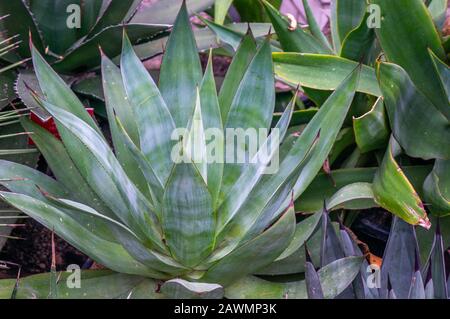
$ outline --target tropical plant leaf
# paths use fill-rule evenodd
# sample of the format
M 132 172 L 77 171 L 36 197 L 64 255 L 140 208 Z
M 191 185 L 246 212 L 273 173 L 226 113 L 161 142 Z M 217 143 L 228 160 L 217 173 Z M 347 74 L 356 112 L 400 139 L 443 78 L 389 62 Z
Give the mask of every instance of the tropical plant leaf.
M 222 299 L 224 295 L 224 290 L 222 286 L 215 284 L 203 283 L 191 282 L 181 279 L 173 279 L 165 282 L 161 287 L 161 292 L 168 297 L 175 299 Z

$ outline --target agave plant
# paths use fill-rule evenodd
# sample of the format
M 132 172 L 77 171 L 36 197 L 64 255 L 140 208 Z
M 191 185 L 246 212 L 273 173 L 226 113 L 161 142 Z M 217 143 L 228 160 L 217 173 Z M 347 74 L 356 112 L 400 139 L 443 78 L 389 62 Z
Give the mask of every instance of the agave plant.
M 209 128 L 223 133 L 226 129 L 266 129 L 271 127 L 275 96 L 270 37 L 257 45 L 250 30 L 240 44 L 219 94 L 216 90 L 211 59 L 203 75 L 185 4 L 176 21 L 165 52 L 158 87 L 136 55 L 125 32 L 119 70 L 103 53 L 102 58 L 102 80 L 114 150 L 108 144 L 97 125 L 74 94 L 31 44 L 33 63 L 43 95 L 34 94 L 35 98 L 55 119 L 61 140 L 26 118 L 22 122 L 48 163 L 56 179 L 21 165 L 5 161 L 0 162 L 1 182 L 11 192 L 0 192 L 3 199 L 50 229 L 99 263 L 118 273 L 87 274 L 99 289 L 81 291 L 68 289 L 61 280 L 51 296 L 110 296 L 147 297 L 169 296 L 220 297 L 227 294 L 227 289 L 271 263 L 286 250 L 299 245 L 296 227 L 295 213 L 292 203 L 293 190 L 300 194 L 316 176 L 329 152 L 350 106 L 358 84 L 359 68 L 354 71 L 330 97 L 302 133 L 286 135 L 292 115 L 295 99 L 258 149 L 252 150 L 246 140 L 235 145 L 229 137 L 216 141 L 217 152 L 231 144 L 235 153 L 241 151 L 249 158 L 261 157 L 266 160 L 239 164 L 222 161 L 209 161 L 205 134 Z M 343 279 L 336 288 L 329 269 L 323 272 L 322 282 L 330 291 L 329 297 L 336 296 L 353 278 L 359 269 L 361 258 L 349 257 L 330 265 L 334 269 L 345 268 Z M 19 297 L 29 297 L 31 287 L 43 276 L 23 280 L 14 294 Z M 288 295 L 293 298 L 305 296 L 304 282 L 293 282 Z M 7 280 L 0 288 L 2 296 L 10 295 L 13 285 Z M 279 169 L 268 175 L 269 163 L 276 161 L 277 155 L 280 161 Z M 161 294 L 154 294 L 154 280 L 162 280 Z M 186 128 L 180 140 L 172 138 L 176 128 Z M 176 148 L 184 161 L 175 162 L 172 153 Z M 274 294 L 281 299 L 287 292 L 280 290 Z M 48 297 L 49 289 L 38 296 Z M 192 154 L 201 154 L 194 162 Z M 279 132 L 279 142 L 273 132 Z

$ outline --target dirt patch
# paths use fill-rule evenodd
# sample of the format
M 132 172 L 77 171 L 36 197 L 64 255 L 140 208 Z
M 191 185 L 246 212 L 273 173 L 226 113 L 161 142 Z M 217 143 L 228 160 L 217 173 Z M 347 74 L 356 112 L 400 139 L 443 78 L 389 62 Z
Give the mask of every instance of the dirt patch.
M 24 227 L 15 228 L 10 235 L 22 238 L 24 240 L 8 240 L 0 254 L 0 260 L 6 261 L 21 265 L 21 272 L 22 276 L 46 272 L 50 271 L 51 261 L 51 232 L 37 222 L 32 219 L 27 219 Z M 62 239 L 55 235 L 56 261 L 58 270 L 66 269 L 69 264 L 78 264 L 81 268 L 88 259 L 86 256 L 74 248 Z M 17 267 L 11 266 L 9 270 L 0 269 L 0 278 L 14 278 L 17 273 Z

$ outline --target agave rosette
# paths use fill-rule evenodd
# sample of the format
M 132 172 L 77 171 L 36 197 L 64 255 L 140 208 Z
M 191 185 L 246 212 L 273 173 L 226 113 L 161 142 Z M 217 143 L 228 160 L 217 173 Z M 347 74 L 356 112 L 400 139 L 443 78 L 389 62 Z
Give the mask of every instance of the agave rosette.
M 27 167 L 7 161 L 0 161 L 1 183 L 11 192 L 0 192 L 4 200 L 37 220 L 99 263 L 116 272 L 167 281 L 163 290 L 169 295 L 181 286 L 190 291 L 217 291 L 204 283 L 226 287 L 270 264 L 282 254 L 289 255 L 297 244 L 295 211 L 291 199 L 302 193 L 322 167 L 351 104 L 358 82 L 359 72 L 358 68 L 336 89 L 301 134 L 286 135 L 296 101 L 294 99 L 275 125 L 282 147 L 272 132 L 262 144 L 277 144 L 265 154 L 267 160 L 238 164 L 209 161 L 204 134 L 210 128 L 224 132 L 227 128 L 254 129 L 270 129 L 275 101 L 273 69 L 269 38 L 257 45 L 250 31 L 242 40 L 218 95 L 210 59 L 203 75 L 185 4 L 177 18 L 165 52 L 158 87 L 134 52 L 130 42 L 124 32 L 120 69 L 102 53 L 102 78 L 113 148 L 108 143 L 96 123 L 73 93 L 31 44 L 33 62 L 43 95 L 34 97 L 55 118 L 61 141 L 28 119 L 23 119 L 23 124 L 46 159 L 56 179 Z M 186 161 L 174 162 L 172 152 L 178 142 L 184 154 L 192 147 L 203 155 L 195 162 L 188 156 Z M 234 147 L 242 148 L 248 157 L 260 156 L 265 151 L 262 147 L 251 153 L 245 143 Z M 279 155 L 279 170 L 267 175 L 269 163 Z M 176 128 L 187 128 L 181 142 L 171 137 Z M 359 265 L 350 259 L 353 271 L 347 276 L 355 275 Z M 215 144 L 222 148 L 228 143 L 226 139 Z

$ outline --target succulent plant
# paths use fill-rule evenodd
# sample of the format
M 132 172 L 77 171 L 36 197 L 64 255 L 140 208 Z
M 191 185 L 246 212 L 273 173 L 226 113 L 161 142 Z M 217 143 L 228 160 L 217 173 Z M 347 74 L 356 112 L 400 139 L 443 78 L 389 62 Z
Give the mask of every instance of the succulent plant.
M 61 140 L 29 120 L 23 119 L 23 124 L 46 159 L 56 179 L 21 165 L 5 161 L 0 161 L 1 183 L 11 192 L 0 192 L 3 199 L 35 219 L 101 264 L 121 274 L 109 274 L 108 278 L 121 278 L 133 285 L 126 293 L 131 296 L 155 297 L 151 289 L 140 291 L 138 285 L 155 285 L 154 280 L 162 280 L 162 296 L 177 297 L 189 295 L 206 297 L 227 295 L 227 289 L 249 275 L 268 265 L 292 245 L 298 245 L 295 214 L 292 199 L 293 189 L 301 193 L 314 178 L 329 152 L 351 104 L 359 79 L 358 67 L 329 98 L 301 134 L 285 135 L 292 116 L 295 98 L 282 115 L 272 131 L 258 149 L 252 150 L 247 142 L 233 143 L 234 137 L 216 140 L 217 152 L 232 144 L 234 154 L 241 150 L 248 158 L 260 157 L 266 160 L 240 164 L 227 162 L 219 154 L 219 160 L 210 161 L 205 135 L 209 128 L 223 133 L 227 129 L 270 129 L 274 105 L 274 80 L 269 37 L 257 45 L 250 30 L 242 41 L 218 95 L 214 80 L 211 59 L 203 75 L 185 4 L 183 5 L 175 23 L 164 55 L 158 87 L 136 55 L 125 32 L 119 70 L 103 53 L 102 58 L 103 86 L 114 149 L 109 146 L 97 125 L 74 94 L 31 44 L 33 63 L 43 95 L 34 94 L 35 99 L 54 117 Z M 361 258 L 351 257 L 330 265 L 332 269 L 346 268 L 342 280 L 335 288 L 329 269 L 320 277 L 330 298 L 339 293 L 358 271 Z M 18 297 L 28 297 L 27 282 L 31 284 L 35 278 L 21 280 L 22 285 L 14 294 Z M 305 292 L 304 282 L 292 283 L 292 297 L 302 297 Z M 68 289 L 60 282 L 56 291 L 62 297 L 79 293 Z M 269 164 L 280 155 L 280 168 L 268 175 Z M 180 141 L 172 137 L 176 128 L 187 128 Z M 3 294 L 11 293 L 9 282 L 4 282 L 0 289 Z M 175 148 L 184 161 L 177 162 L 172 155 Z M 109 284 L 109 295 L 120 293 Z M 279 291 L 279 299 L 286 293 Z M 279 132 L 279 142 L 274 132 Z

